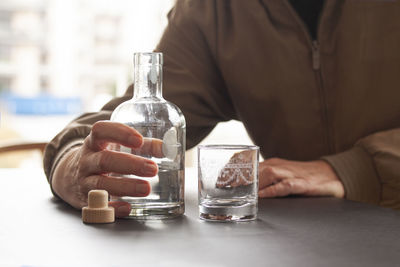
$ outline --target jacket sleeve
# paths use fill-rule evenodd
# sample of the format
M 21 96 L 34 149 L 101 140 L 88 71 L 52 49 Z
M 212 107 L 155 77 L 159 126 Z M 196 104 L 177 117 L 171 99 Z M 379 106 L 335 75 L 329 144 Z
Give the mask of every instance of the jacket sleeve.
M 350 149 L 339 154 L 324 157 L 322 158 L 331 164 L 343 183 L 345 190 L 346 198 L 350 200 L 365 202 L 393 208 L 400 209 L 400 128 L 397 128 L 372 134 L 360 140 Z
M 61 157 L 71 149 L 76 146 L 82 145 L 83 141 L 90 132 L 92 125 L 96 122 L 102 120 L 107 120 L 111 117 L 112 110 L 116 108 L 122 102 L 132 97 L 132 86 L 130 86 L 124 96 L 120 98 L 115 98 L 104 106 L 101 111 L 92 113 L 86 113 L 80 116 L 71 122 L 58 134 L 52 139 L 46 147 L 43 161 L 44 171 L 51 186 L 51 180 L 54 169 Z
M 187 148 L 193 147 L 205 137 L 215 126 L 218 122 L 235 119 L 235 113 L 223 81 L 215 64 L 215 39 L 216 31 L 214 23 L 215 19 L 214 5 L 212 1 L 178 1 L 168 15 L 169 23 L 155 51 L 163 52 L 164 58 L 163 74 L 164 78 L 163 85 L 163 94 L 165 99 L 177 105 L 182 111 L 185 117 L 187 125 Z M 122 102 L 132 97 L 133 87 L 131 86 L 121 98 L 114 99 L 105 105 L 100 112 L 84 114 L 73 121 L 48 144 L 44 156 L 44 169 L 50 184 L 53 171 L 60 158 L 71 148 L 82 144 L 85 137 L 90 133 L 91 127 L 96 121 L 109 119 L 113 110 Z

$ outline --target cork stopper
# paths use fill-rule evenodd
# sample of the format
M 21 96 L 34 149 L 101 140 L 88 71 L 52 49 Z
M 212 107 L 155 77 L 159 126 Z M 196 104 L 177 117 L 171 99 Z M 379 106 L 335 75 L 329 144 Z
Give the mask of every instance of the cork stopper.
M 82 218 L 83 222 L 88 223 L 111 223 L 115 221 L 114 208 L 112 207 L 108 207 L 108 192 L 104 190 L 91 190 L 88 194 L 88 207 L 84 207 L 82 210 Z

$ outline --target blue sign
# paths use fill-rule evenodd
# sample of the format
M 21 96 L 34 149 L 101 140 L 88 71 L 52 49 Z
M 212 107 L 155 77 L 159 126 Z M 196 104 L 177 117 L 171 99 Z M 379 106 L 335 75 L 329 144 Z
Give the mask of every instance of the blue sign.
M 24 97 L 8 94 L 10 95 L 3 95 L 0 99 L 5 105 L 8 112 L 13 114 L 22 115 L 59 115 L 76 114 L 82 112 L 82 103 L 80 98 L 76 97 L 57 97 L 49 95 L 41 95 L 33 97 Z

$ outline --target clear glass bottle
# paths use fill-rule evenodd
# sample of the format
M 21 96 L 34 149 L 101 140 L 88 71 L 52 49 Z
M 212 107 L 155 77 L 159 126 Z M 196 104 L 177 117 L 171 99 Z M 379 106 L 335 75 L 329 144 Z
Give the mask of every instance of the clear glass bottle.
M 145 144 L 141 149 L 133 149 L 114 144 L 112 149 L 137 155 L 151 159 L 157 163 L 159 170 L 156 176 L 149 178 L 138 177 L 133 175 L 127 176 L 146 180 L 150 182 L 152 190 L 148 197 L 111 197 L 112 200 L 128 201 L 131 205 L 132 209 L 129 217 L 139 219 L 162 219 L 175 217 L 184 214 L 184 173 L 186 130 L 186 124 L 183 114 L 177 106 L 165 100 L 162 96 L 162 70 L 163 58 L 162 53 L 134 53 L 134 93 L 132 99 L 123 103 L 116 108 L 111 117 L 111 121 L 121 122 L 134 128 L 143 135 Z

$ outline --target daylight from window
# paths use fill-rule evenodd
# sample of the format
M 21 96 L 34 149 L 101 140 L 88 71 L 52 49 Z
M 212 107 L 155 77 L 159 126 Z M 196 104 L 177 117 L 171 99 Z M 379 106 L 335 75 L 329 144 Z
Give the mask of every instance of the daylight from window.
M 67 0 L 1 0 L 0 6 L 0 144 L 21 140 L 36 142 L 48 142 L 70 121 L 81 113 L 97 111 L 113 97 L 122 95 L 132 80 L 132 59 L 134 51 L 150 51 L 154 49 L 167 23 L 167 13 L 174 4 L 174 0 Z M 229 127 L 236 129 L 237 135 L 248 137 L 241 124 L 234 122 Z M 0 167 L 13 167 L 16 162 L 1 160 Z M 243 143 L 251 143 L 247 138 Z M 238 141 L 233 137 L 232 142 Z

